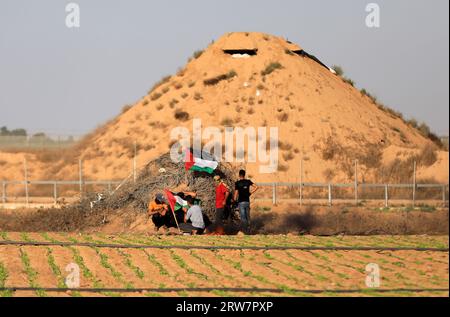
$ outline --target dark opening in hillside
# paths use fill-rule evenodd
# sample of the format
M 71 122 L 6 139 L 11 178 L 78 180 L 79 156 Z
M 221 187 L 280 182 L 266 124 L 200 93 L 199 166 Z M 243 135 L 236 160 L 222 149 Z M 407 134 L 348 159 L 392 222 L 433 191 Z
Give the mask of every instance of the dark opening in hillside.
M 302 57 L 307 57 L 313 60 L 322 66 L 328 69 L 330 68 L 323 63 L 316 57 L 313 55 L 308 54 L 306 51 L 302 50 L 297 50 L 292 52 Z
M 222 51 L 225 52 L 223 53 L 230 55 L 237 55 L 235 54 L 246 55 L 244 54 L 248 55 L 253 56 L 257 55 L 257 49 L 227 49 Z

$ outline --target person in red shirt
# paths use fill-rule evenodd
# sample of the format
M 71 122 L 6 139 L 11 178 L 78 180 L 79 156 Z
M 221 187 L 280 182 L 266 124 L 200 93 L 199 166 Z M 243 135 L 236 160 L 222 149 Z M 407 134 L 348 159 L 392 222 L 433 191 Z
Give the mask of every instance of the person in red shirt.
M 224 183 L 219 175 L 215 175 L 214 179 L 216 187 L 216 201 L 215 208 L 216 206 L 215 221 L 215 230 L 216 234 L 223 234 L 224 230 L 223 225 L 223 218 L 226 202 L 230 192 L 226 184 Z

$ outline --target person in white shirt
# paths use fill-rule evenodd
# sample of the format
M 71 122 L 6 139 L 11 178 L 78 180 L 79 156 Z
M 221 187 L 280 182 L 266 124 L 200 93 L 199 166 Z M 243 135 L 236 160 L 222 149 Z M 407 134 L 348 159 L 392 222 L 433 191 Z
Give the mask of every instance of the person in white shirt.
M 186 199 L 188 204 L 189 208 L 185 214 L 184 223 L 180 223 L 179 226 L 182 231 L 186 233 L 202 234 L 205 228 L 205 225 L 201 208 L 197 205 L 194 205 L 194 198 L 189 195 Z

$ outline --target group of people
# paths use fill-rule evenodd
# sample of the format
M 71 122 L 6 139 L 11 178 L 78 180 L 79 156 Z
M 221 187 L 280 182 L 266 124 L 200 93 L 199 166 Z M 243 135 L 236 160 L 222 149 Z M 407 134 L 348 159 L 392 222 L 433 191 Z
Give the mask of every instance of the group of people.
M 246 234 L 250 233 L 250 196 L 259 189 L 250 179 L 246 179 L 246 174 L 245 170 L 239 170 L 239 179 L 235 184 L 234 192 L 232 192 L 228 186 L 219 175 L 214 176 L 215 188 L 215 216 L 214 223 L 210 227 L 209 220 L 205 216 L 201 208 L 201 202 L 197 197 L 196 192 L 181 192 L 174 194 L 186 202 L 185 206 L 181 205 L 177 203 L 172 210 L 164 194 L 157 194 L 155 199 L 149 203 L 148 213 L 158 231 L 161 227 L 172 228 L 177 228 L 181 231 L 188 234 L 203 234 L 208 229 L 210 234 L 224 234 L 224 216 L 230 214 L 232 208 L 237 205 L 239 210 L 241 225 L 240 231 Z

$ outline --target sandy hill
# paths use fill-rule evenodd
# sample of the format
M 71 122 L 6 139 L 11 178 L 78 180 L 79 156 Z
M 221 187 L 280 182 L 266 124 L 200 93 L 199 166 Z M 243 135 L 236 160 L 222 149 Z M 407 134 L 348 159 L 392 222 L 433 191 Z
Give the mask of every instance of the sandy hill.
M 350 181 L 353 176 L 353 161 L 358 159 L 360 181 L 405 181 L 411 178 L 412 160 L 418 160 L 418 177 L 430 181 L 448 182 L 448 152 L 440 151 L 431 140 L 423 136 L 419 130 L 408 124 L 394 112 L 376 103 L 374 99 L 354 87 L 300 47 L 281 38 L 261 33 L 230 33 L 223 36 L 204 50 L 195 53 L 186 66 L 173 76 L 164 78 L 151 89 L 149 93 L 132 106 L 124 108 L 122 114 L 95 131 L 75 149 L 62 157 L 50 158 L 40 154 L 31 172 L 31 178 L 49 177 L 54 174 L 63 179 L 77 179 L 77 157 L 81 156 L 84 160 L 85 172 L 89 179 L 124 178 L 131 172 L 134 142 L 137 143 L 138 165 L 142 166 L 149 161 L 168 151 L 172 143 L 169 136 L 173 127 L 182 126 L 192 130 L 192 119 L 200 118 L 204 126 L 279 127 L 279 169 L 277 174 L 260 174 L 257 163 L 246 164 L 250 175 L 258 181 L 299 180 L 300 158 L 304 161 L 305 181 Z M 3 175 L 22 175 L 20 160 L 23 154 L 0 154 L 0 162 L 20 161 L 17 165 L 4 164 Z M 48 164 L 55 159 L 59 164 Z

